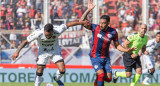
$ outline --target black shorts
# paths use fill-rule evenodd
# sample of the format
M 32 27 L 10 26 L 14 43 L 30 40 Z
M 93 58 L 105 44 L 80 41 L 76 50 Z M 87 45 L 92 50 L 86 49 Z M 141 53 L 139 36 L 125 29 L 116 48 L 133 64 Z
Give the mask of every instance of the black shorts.
M 141 65 L 140 56 L 136 56 L 138 57 L 134 59 L 131 57 L 131 54 L 125 53 L 123 55 L 123 60 L 125 68 L 125 71 L 128 72 L 132 72 L 132 68 L 137 69 L 137 68 L 141 68 Z

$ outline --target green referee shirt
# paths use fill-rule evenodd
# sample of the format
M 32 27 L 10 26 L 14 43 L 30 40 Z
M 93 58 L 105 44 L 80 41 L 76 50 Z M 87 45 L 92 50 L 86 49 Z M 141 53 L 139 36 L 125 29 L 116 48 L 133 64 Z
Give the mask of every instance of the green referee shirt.
M 129 48 L 136 47 L 134 48 L 138 48 L 136 50 L 131 53 L 133 53 L 137 55 L 138 55 L 139 50 L 145 45 L 147 44 L 148 38 L 146 35 L 142 38 L 138 32 L 137 34 L 133 34 L 127 37 L 128 41 L 130 41 Z

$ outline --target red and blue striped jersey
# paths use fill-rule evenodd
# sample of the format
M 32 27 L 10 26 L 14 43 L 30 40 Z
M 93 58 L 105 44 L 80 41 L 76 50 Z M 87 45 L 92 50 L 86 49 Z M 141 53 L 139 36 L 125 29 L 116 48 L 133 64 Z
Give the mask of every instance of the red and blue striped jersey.
M 89 55 L 91 56 L 89 57 L 96 58 L 109 58 L 109 50 L 110 44 L 112 40 L 114 41 L 118 41 L 118 35 L 115 29 L 114 29 L 110 27 L 108 27 L 106 31 L 102 31 L 100 28 L 100 26 L 95 24 L 91 24 L 91 26 L 90 30 L 92 30 L 92 36 L 93 34 L 92 40 L 93 38 L 92 47 L 92 48 Z

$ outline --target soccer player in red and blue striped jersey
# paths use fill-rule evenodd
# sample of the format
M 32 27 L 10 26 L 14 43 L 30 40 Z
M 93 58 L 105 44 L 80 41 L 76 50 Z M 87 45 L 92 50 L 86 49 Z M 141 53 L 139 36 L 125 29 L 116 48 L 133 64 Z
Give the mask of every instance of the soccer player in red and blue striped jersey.
M 92 47 L 91 51 L 89 55 L 90 55 L 91 62 L 95 71 L 97 74 L 97 78 L 94 83 L 95 86 L 104 86 L 104 81 L 109 82 L 113 81 L 112 80 L 112 73 L 110 61 L 109 51 L 109 47 L 112 40 L 113 40 L 115 47 L 119 50 L 125 52 L 130 52 L 134 50 L 136 48 L 129 48 L 127 49 L 121 46 L 118 41 L 118 34 L 115 29 L 114 29 L 110 27 L 109 28 L 110 18 L 108 15 L 102 15 L 100 19 L 100 23 L 99 25 L 88 23 L 90 24 L 84 24 L 83 26 L 92 31 L 93 39 Z M 95 7 L 92 0 L 89 0 L 88 4 L 88 8 L 83 15 L 80 20 L 81 21 L 87 20 L 86 19 L 86 18 L 89 12 Z

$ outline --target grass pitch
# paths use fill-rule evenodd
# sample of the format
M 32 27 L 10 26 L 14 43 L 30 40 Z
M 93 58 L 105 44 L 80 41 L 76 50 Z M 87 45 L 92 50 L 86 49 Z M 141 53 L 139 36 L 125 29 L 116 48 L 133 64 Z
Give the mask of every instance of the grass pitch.
M 11 82 L 13 83 L 0 83 L 0 86 L 34 86 L 34 83 L 15 83 Z M 92 83 L 65 83 L 64 82 L 65 86 L 94 86 L 94 84 Z M 131 84 L 127 83 L 105 83 L 105 86 L 128 86 Z M 153 83 L 149 86 L 160 86 L 160 83 L 154 84 Z M 135 86 L 146 86 L 139 83 Z M 58 86 L 57 83 L 50 83 L 54 85 L 52 86 Z M 44 85 L 48 83 L 42 83 L 41 86 L 46 86 Z

